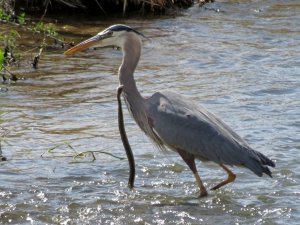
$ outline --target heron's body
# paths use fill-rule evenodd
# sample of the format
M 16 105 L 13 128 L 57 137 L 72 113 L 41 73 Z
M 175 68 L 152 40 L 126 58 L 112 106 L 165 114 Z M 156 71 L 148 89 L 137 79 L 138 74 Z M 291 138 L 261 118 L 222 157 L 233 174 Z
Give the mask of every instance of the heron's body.
M 140 128 L 162 149 L 168 148 L 176 152 L 178 152 L 193 172 L 197 181 L 201 192 L 201 196 L 205 196 L 207 193 L 197 172 L 194 160 L 195 158 L 204 161 L 212 161 L 220 165 L 229 175 L 228 179 L 213 188 L 216 189 L 234 180 L 235 176 L 225 165 L 246 167 L 260 177 L 264 172 L 271 177 L 271 173 L 267 166 L 276 166 L 272 161 L 262 154 L 252 149 L 246 142 L 224 123 L 214 115 L 202 107 L 195 104 L 181 95 L 168 91 L 157 92 L 148 98 L 144 98 L 138 91 L 133 75 L 140 57 L 141 49 L 141 40 L 138 32 L 124 25 L 115 25 L 98 34 L 104 35 L 111 34 L 112 44 L 122 48 L 123 52 L 123 60 L 119 70 L 119 76 L 120 84 L 123 88 L 123 95 L 127 103 L 128 108 Z M 113 32 L 118 32 L 123 31 L 118 36 L 114 37 Z M 67 54 L 77 51 L 76 46 L 74 50 L 70 49 Z M 101 43 L 103 46 L 109 45 Z M 88 41 L 82 43 L 85 45 Z M 82 47 L 82 44 L 77 45 Z

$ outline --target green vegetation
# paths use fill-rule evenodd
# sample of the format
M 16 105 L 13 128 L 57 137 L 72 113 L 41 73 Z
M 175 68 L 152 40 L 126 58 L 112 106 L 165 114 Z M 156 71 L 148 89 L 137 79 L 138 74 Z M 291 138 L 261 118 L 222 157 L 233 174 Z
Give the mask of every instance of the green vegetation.
M 53 41 L 57 44 L 63 45 L 65 44 L 62 38 L 58 34 L 55 29 L 55 26 L 51 23 L 45 23 L 41 20 L 37 22 L 33 21 L 26 17 L 25 13 L 21 11 L 18 15 L 12 14 L 8 14 L 12 12 L 10 11 L 8 12 L 2 8 L 0 8 L 0 23 L 5 23 L 9 24 L 12 28 L 8 30 L 0 32 L 0 74 L 3 81 L 11 80 L 12 81 L 17 81 L 20 76 L 22 75 L 14 73 L 13 71 L 19 68 L 21 60 L 25 58 L 26 54 L 30 51 L 37 51 L 37 53 L 32 60 L 31 64 L 33 68 L 37 69 L 40 57 L 43 51 L 47 46 L 47 40 Z M 38 47 L 25 52 L 18 49 L 18 41 L 21 37 L 18 30 L 22 29 L 33 34 L 41 40 Z
M 0 72 L 3 70 L 4 66 L 4 62 L 5 56 L 4 58 L 4 53 L 0 48 Z
M 15 81 L 18 79 L 17 78 L 14 74 L 10 72 L 9 68 L 16 64 L 19 61 L 21 57 L 20 53 L 14 54 L 16 46 L 17 39 L 21 37 L 20 36 L 19 33 L 15 30 L 11 30 L 9 31 L 1 32 L 0 35 L 0 41 L 3 45 L 5 49 L 0 49 L 0 72 L 4 81 L 8 80 L 6 75 L 3 71 L 7 73 L 10 77 L 10 79 Z

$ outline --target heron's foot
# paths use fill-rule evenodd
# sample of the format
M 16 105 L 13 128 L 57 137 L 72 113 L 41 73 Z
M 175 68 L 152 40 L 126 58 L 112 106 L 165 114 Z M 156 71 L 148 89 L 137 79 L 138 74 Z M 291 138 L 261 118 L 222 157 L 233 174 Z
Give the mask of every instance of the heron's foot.
M 134 189 L 134 185 L 128 184 L 128 188 L 132 191 Z
M 199 197 L 200 198 L 202 198 L 208 196 L 208 194 L 206 190 L 205 191 L 201 191 Z

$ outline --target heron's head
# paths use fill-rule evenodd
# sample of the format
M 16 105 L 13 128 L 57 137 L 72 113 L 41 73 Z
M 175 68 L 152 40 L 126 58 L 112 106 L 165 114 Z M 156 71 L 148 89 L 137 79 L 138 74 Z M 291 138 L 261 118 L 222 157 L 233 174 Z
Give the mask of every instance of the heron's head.
M 119 24 L 117 25 L 113 25 L 104 30 L 96 35 L 80 43 L 64 52 L 65 55 L 70 55 L 82 50 L 93 47 L 93 48 L 97 47 L 101 47 L 114 46 L 122 48 L 128 37 L 129 38 L 138 38 L 140 42 L 140 40 L 139 36 L 144 36 L 143 34 L 135 30 L 128 26 Z

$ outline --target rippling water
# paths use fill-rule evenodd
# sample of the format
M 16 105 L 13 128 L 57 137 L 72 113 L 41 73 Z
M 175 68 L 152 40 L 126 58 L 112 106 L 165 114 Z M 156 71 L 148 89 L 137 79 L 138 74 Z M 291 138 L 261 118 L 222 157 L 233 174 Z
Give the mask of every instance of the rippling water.
M 94 21 L 80 26 L 78 30 L 69 33 L 71 39 L 79 41 L 96 33 L 108 25 L 116 23 L 125 23 L 137 28 L 150 38 L 144 41 L 144 49 L 136 74 L 137 83 L 141 92 L 146 96 L 157 90 L 170 89 L 187 96 L 216 114 L 247 140 L 252 147 L 264 153 L 276 162 L 276 167 L 273 171 L 273 179 L 266 177 L 259 178 L 247 169 L 233 168 L 237 175 L 236 182 L 217 191 L 211 191 L 207 198 L 197 199 L 198 189 L 192 174 L 182 160 L 175 153 L 165 154 L 158 151 L 141 132 L 126 112 L 125 117 L 128 135 L 137 161 L 136 187 L 132 192 L 127 188 L 128 162 L 100 152 L 111 153 L 120 157 L 125 157 L 117 126 L 117 106 L 115 94 L 118 81 L 116 74 L 121 58 L 120 51 L 109 49 L 84 52 L 71 57 L 62 56 L 63 50 L 55 50 L 43 55 L 38 71 L 26 71 L 26 79 L 14 83 L 3 85 L 0 94 L 0 132 L 8 134 L 1 138 L 2 150 L 8 161 L 0 163 L 1 184 L 0 189 L 0 223 L 65 224 L 283 224 L 298 224 L 300 220 L 299 156 L 300 144 L 300 5 L 298 1 L 243 1 L 218 1 L 203 8 L 196 6 L 183 12 L 182 16 L 174 18 L 163 18 L 148 20 Z M 215 164 L 198 162 L 197 166 L 207 187 L 211 187 L 225 178 L 224 172 Z M 86 157 L 73 159 L 76 153 L 95 150 L 95 162 L 87 152 Z

